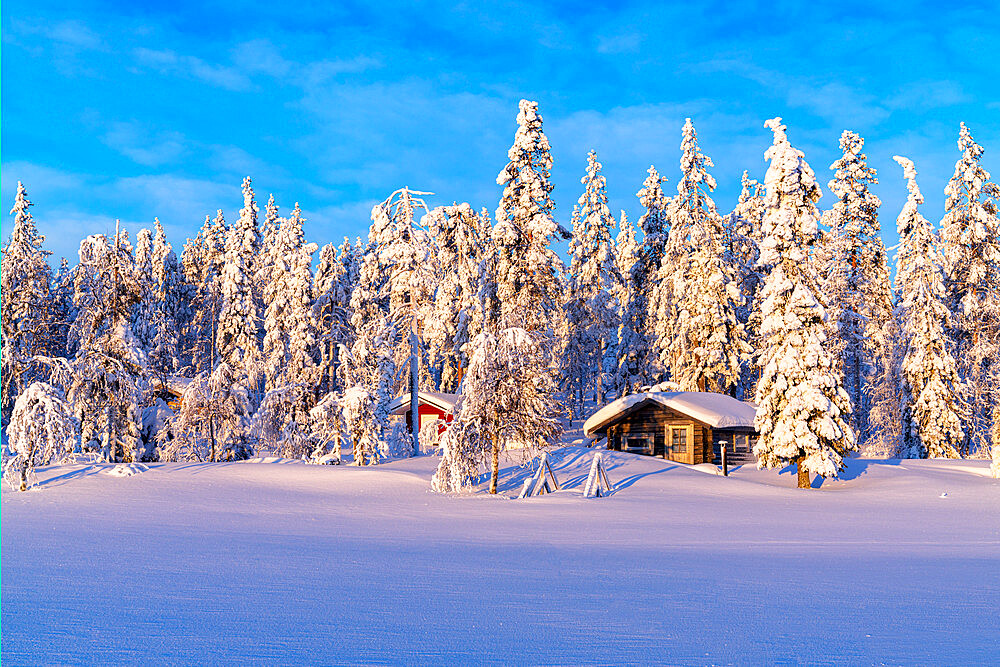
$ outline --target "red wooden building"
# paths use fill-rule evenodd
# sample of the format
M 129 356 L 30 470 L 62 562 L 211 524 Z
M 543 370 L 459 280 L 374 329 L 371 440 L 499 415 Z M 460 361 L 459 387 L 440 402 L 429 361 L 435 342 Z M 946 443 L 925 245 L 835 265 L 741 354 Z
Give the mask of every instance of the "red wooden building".
M 443 433 L 454 417 L 453 411 L 459 397 L 457 394 L 419 391 L 417 396 L 418 404 L 419 428 L 422 430 L 426 424 L 435 421 L 439 421 L 438 434 Z M 410 409 L 410 393 L 408 392 L 392 400 L 389 406 L 391 414 L 404 416 L 408 427 L 412 424 Z

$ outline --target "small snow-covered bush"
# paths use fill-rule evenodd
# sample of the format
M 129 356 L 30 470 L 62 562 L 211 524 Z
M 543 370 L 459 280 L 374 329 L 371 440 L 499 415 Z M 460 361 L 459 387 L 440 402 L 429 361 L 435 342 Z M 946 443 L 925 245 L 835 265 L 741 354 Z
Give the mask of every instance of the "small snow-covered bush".
M 328 392 L 321 401 L 310 410 L 309 415 L 311 427 L 310 434 L 315 446 L 311 458 L 316 462 L 333 462 L 340 463 L 343 440 L 347 429 L 343 415 L 340 395 L 336 392 Z
M 34 467 L 50 464 L 73 452 L 77 441 L 77 422 L 62 390 L 44 382 L 34 382 L 17 398 L 8 428 L 9 446 L 15 454 L 5 466 L 3 474 L 12 487 L 23 491 L 28 489 L 30 474 Z

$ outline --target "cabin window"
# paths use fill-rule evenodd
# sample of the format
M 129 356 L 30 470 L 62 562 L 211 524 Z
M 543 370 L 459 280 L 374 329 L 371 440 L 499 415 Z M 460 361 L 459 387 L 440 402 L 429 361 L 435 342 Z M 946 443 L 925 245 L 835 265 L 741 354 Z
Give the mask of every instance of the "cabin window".
M 649 451 L 649 440 L 644 437 L 629 437 L 627 440 L 627 449 L 631 452 L 640 452 L 645 453 Z
M 688 443 L 687 432 L 688 431 L 687 427 L 670 427 L 670 443 L 671 451 L 676 454 L 687 452 Z

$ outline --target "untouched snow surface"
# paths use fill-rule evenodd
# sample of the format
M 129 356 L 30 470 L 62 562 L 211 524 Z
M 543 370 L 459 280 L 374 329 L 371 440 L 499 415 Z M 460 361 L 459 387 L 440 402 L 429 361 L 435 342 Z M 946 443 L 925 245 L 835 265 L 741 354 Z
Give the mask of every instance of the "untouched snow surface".
M 603 499 L 581 497 L 595 450 L 570 446 L 549 454 L 563 490 L 527 500 L 512 500 L 531 471 L 508 464 L 503 470 L 502 495 L 442 496 L 429 491 L 429 480 L 440 458 L 428 456 L 373 467 L 311 466 L 279 460 L 224 464 L 151 464 L 143 474 L 118 478 L 103 473 L 114 466 L 80 464 L 39 470 L 39 487 L 26 493 L 2 492 L 2 651 L 4 664 L 47 663 L 506 663 L 650 663 L 697 664 L 794 663 L 986 664 L 996 659 L 1000 626 L 1000 482 L 988 477 L 988 461 L 850 461 L 845 479 L 824 481 L 819 490 L 796 491 L 794 475 L 739 467 L 729 479 L 672 462 L 604 450 L 603 458 L 615 491 Z

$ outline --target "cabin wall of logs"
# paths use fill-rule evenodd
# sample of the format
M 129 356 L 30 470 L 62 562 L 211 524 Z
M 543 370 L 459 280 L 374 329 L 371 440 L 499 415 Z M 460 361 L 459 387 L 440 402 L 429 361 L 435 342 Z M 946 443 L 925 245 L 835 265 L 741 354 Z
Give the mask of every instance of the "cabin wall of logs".
M 714 458 L 712 428 L 665 406 L 656 404 L 645 406 L 626 416 L 620 422 L 608 427 L 608 449 L 656 456 L 689 464 L 712 462 Z

